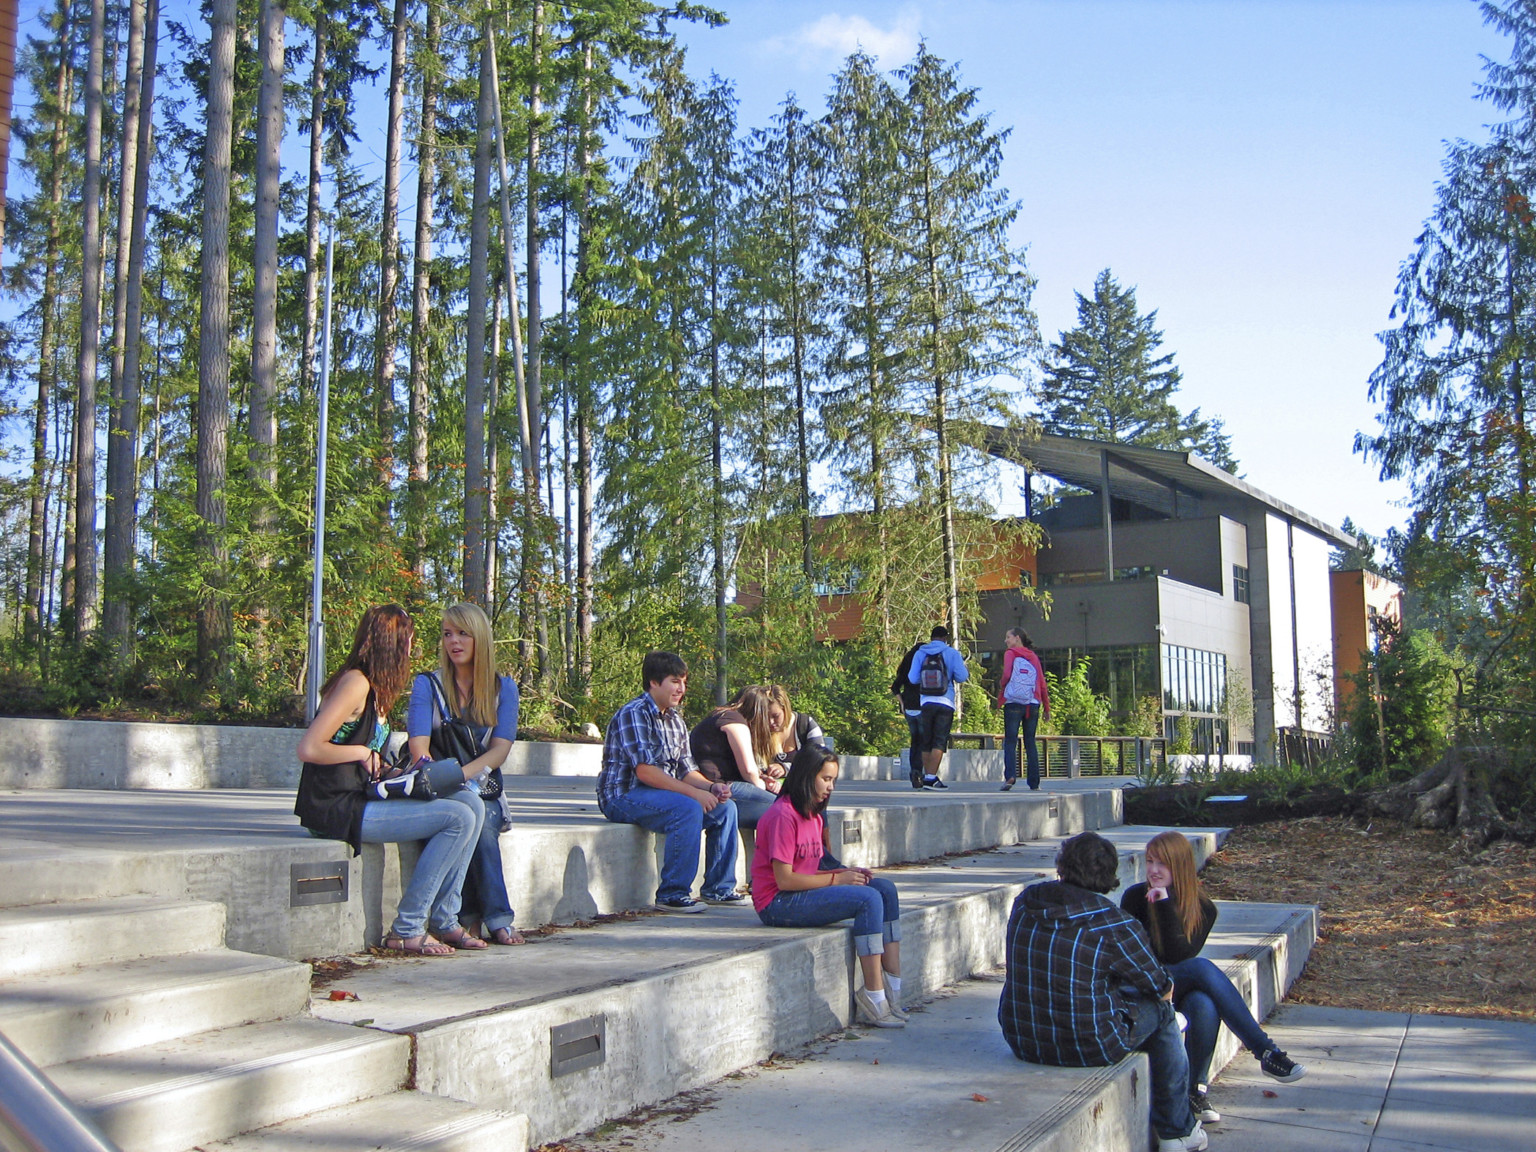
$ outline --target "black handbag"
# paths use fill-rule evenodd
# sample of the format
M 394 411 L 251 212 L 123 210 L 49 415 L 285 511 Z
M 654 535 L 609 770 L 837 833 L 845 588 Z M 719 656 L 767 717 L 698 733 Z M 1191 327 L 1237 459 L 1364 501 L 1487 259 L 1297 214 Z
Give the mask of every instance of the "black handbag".
M 452 759 L 462 766 L 483 755 L 482 739 L 467 721 L 453 713 L 449 706 L 440 680 L 436 673 L 428 672 L 428 676 L 432 685 L 441 722 L 431 733 L 429 748 L 434 759 Z M 490 801 L 499 799 L 503 791 L 503 781 L 500 766 L 489 768 L 480 780 L 478 787 L 482 800 Z

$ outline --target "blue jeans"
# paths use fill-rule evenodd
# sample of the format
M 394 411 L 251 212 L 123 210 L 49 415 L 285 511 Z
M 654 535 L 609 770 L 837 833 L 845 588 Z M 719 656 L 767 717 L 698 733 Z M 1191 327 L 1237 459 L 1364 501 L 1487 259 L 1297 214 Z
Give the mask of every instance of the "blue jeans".
M 921 718 L 920 713 L 903 712 L 909 731 L 909 742 L 908 757 L 909 777 L 915 782 L 920 782 L 923 776 L 922 759 L 920 746 L 921 732 Z
M 731 801 L 721 802 L 708 814 L 696 800 L 682 794 L 637 784 L 629 792 L 610 798 L 603 812 L 609 821 L 634 824 L 665 836 L 665 843 L 657 901 L 689 897 L 698 864 L 699 833 L 705 833 L 705 873 L 702 894 L 705 898 L 725 897 L 735 892 L 738 821 L 736 805 Z
M 886 943 L 900 940 L 899 901 L 895 884 L 877 875 L 866 885 L 839 885 L 792 892 L 779 891 L 758 915 L 763 923 L 772 927 L 822 927 L 849 918 L 854 920 L 853 932 L 856 951 L 861 956 L 882 954 Z
M 1188 1094 L 1189 1078 L 1184 1045 L 1175 1017 L 1173 1005 L 1159 998 L 1137 1000 L 1129 1043 L 1148 1055 L 1151 1080 L 1151 1121 L 1159 1137 L 1174 1138 L 1187 1135 L 1192 1131 L 1195 1119 L 1190 1109 Z
M 483 802 L 485 817 L 465 876 L 461 905 L 463 910 L 480 918 L 485 934 L 513 925 L 515 916 L 505 882 L 499 836 L 505 827 L 502 805 L 499 800 Z
M 736 804 L 738 827 L 748 829 L 755 829 L 760 818 L 777 799 L 776 795 L 745 781 L 729 782 L 732 800 Z
M 425 840 L 422 851 L 408 882 L 403 882 L 403 891 L 391 932 L 403 938 L 417 937 L 428 931 L 449 931 L 458 926 L 461 892 L 466 872 L 484 817 L 484 807 L 477 793 L 465 787 L 426 803 L 414 800 L 379 800 L 366 803 L 361 826 L 361 841 L 379 843 Z
M 1243 1045 L 1257 1057 L 1275 1045 L 1252 1015 L 1244 999 L 1226 974 L 1210 960 L 1197 956 L 1166 967 L 1175 982 L 1175 1002 L 1188 1021 L 1185 1037 L 1190 1087 L 1208 1083 L 1209 1070 L 1220 1026 L 1224 1022 Z
M 1040 704 L 1004 703 L 1004 722 L 1005 728 L 1003 750 L 1005 781 L 1016 781 L 1019 775 L 1019 741 L 1021 725 L 1028 773 L 1027 779 L 1028 787 L 1033 790 L 1038 789 L 1040 781 L 1040 764 L 1035 736 L 1039 718 Z

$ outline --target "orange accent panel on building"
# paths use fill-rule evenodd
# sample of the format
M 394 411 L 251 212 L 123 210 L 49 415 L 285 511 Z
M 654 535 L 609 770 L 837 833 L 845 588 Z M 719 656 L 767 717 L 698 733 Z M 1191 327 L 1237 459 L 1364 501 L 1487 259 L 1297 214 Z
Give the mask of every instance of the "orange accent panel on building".
M 1330 588 L 1332 605 L 1335 690 L 1337 713 L 1342 717 L 1353 703 L 1355 686 L 1350 678 L 1364 667 L 1363 655 L 1375 647 L 1371 620 L 1380 616 L 1400 625 L 1402 618 L 1402 589 L 1390 580 L 1371 572 L 1357 570 L 1330 572 Z

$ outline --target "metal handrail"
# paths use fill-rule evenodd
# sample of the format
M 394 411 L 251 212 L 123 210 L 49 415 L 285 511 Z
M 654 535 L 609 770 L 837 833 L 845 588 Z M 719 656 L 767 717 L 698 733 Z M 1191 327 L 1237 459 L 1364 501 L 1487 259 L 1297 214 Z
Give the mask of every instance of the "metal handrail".
M 0 1148 L 7 1152 L 120 1152 L 118 1146 L 106 1138 L 8 1038 L 0 1033 Z

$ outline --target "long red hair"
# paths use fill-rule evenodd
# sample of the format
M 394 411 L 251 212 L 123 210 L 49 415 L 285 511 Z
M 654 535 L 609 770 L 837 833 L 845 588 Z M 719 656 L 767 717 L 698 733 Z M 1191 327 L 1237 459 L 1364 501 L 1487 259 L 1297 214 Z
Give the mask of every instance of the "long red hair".
M 321 695 L 325 695 L 342 675 L 351 670 L 358 670 L 366 677 L 374 692 L 377 711 L 381 717 L 388 714 L 404 690 L 409 678 L 414 636 L 414 624 L 409 614 L 398 604 L 391 603 L 368 608 L 358 624 L 351 649 L 346 659 L 322 686 Z
M 1186 836 L 1174 831 L 1166 831 L 1155 836 L 1148 844 L 1146 852 L 1148 858 L 1156 860 L 1169 869 L 1171 876 L 1169 895 L 1187 938 L 1193 938 L 1201 920 L 1201 884 L 1191 848 Z M 1161 948 L 1157 917 L 1149 917 L 1149 929 L 1156 947 Z

